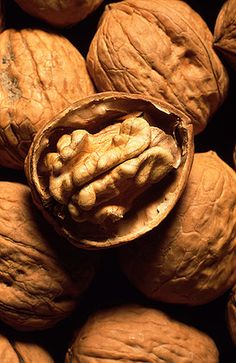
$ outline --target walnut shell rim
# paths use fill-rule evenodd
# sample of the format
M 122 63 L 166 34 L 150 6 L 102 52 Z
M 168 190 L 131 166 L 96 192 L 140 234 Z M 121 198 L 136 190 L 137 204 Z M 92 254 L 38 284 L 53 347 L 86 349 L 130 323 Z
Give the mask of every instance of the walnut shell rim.
M 90 249 L 103 249 L 118 246 L 127 243 L 148 232 L 154 228 L 166 217 L 178 200 L 185 187 L 192 163 L 194 151 L 193 134 L 193 127 L 190 119 L 169 104 L 151 97 L 144 97 L 140 95 L 120 92 L 103 92 L 92 95 L 80 100 L 69 107 L 54 118 L 37 133 L 34 139 L 25 162 L 25 171 L 34 202 L 41 211 L 46 219 L 52 224 L 57 232 L 79 248 Z M 144 112 L 170 134 L 175 133 L 181 146 L 181 162 L 175 173 L 158 185 L 162 187 L 158 190 L 152 189 L 152 193 L 147 194 L 136 203 L 135 212 L 129 213 L 127 217 L 116 223 L 115 231 L 105 232 L 91 224 L 80 224 L 80 228 L 69 218 L 61 217 L 61 212 L 55 204 L 47 190 L 47 185 L 42 180 L 39 169 L 45 150 L 52 149 L 52 141 L 54 132 L 53 144 L 56 144 L 55 138 L 56 132 L 65 133 L 67 129 L 83 128 L 92 130 L 103 127 L 104 123 L 120 118 L 138 111 Z

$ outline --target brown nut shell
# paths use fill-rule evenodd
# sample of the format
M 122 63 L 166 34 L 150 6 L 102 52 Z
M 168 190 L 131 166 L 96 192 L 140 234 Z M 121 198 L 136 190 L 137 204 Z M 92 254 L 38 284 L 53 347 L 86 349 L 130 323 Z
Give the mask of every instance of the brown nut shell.
M 204 333 L 179 321 L 172 319 L 165 313 L 159 310 L 138 305 L 124 305 L 95 312 L 75 335 L 74 341 L 67 353 L 65 363 L 118 362 L 175 362 L 181 363 L 185 362 L 192 363 L 215 363 L 219 362 L 219 354 L 216 346 L 212 339 Z
M 43 0 L 15 0 L 22 9 L 31 15 L 36 17 L 56 27 L 61 27 L 59 28 L 70 26 L 75 24 L 86 18 L 90 14 L 95 11 L 98 6 L 104 1 L 102 0 Z
M 25 29 L 19 30 L 7 29 L 0 34 L 0 129 L 0 165 L 10 168 L 23 169 L 24 160 L 36 131 L 54 116 L 75 101 L 90 94 L 94 93 L 94 87 L 86 69 L 85 60 L 76 48 L 63 36 L 37 29 Z
M 0 282 L 0 319 L 17 330 L 42 330 L 53 326 L 58 322 L 68 316 L 77 308 L 80 297 L 89 286 L 95 273 L 98 256 L 78 249 L 62 240 L 42 217 L 32 202 L 30 189 L 27 185 L 10 182 L 0 182 Z
M 212 151 L 205 153 L 196 153 L 186 188 L 180 199 L 166 220 L 152 233 L 131 246 L 126 246 L 119 251 L 121 267 L 130 281 L 143 293 L 151 299 L 172 303 L 177 303 L 189 305 L 198 305 L 210 302 L 220 296 L 236 282 L 236 173 Z
M 46 363 L 53 363 L 54 361 L 50 354 L 41 346 L 36 343 L 24 341 L 22 341 L 11 336 L 9 340 L 5 335 L 0 335 L 0 359 L 1 363 L 31 363 L 35 362 Z
M 224 2 L 224 3 L 218 15 L 215 23 L 214 34 L 213 45 L 216 51 L 220 53 L 223 58 L 236 70 L 236 0 L 228 0 Z
M 102 17 L 97 31 L 91 43 L 87 57 L 87 64 L 89 72 L 99 92 L 111 90 L 144 94 L 167 101 L 186 114 L 192 119 L 195 134 L 201 132 L 206 126 L 209 120 L 226 98 L 228 90 L 228 76 L 226 70 L 212 47 L 213 36 L 204 20 L 187 3 L 177 0 L 126 0 L 107 5 Z
M 236 283 L 233 287 L 231 292 L 230 295 L 227 306 L 227 321 L 229 332 L 231 336 L 232 340 L 236 347 Z
M 55 229 L 78 247 L 87 248 L 104 248 L 113 247 L 131 241 L 156 227 L 168 214 L 182 193 L 190 170 L 193 156 L 193 138 L 192 125 L 189 119 L 166 103 L 136 95 L 114 92 L 107 92 L 94 95 L 79 101 L 55 118 L 37 133 L 30 149 L 25 166 L 25 170 L 35 203 Z

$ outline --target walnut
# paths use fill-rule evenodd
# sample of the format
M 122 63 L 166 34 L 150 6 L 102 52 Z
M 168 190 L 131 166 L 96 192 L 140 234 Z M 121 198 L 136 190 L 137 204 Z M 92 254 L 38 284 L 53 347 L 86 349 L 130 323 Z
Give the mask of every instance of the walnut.
M 219 354 L 215 344 L 209 336 L 193 327 L 173 319 L 165 313 L 159 310 L 139 305 L 124 305 L 105 309 L 96 312 L 90 316 L 84 326 L 75 333 L 74 340 L 67 352 L 65 361 L 66 363 L 115 362 L 119 361 L 126 362 L 164 362 L 215 363 L 219 362 Z
M 177 303 L 189 305 L 198 305 L 210 302 L 220 296 L 236 282 L 236 173 L 213 152 L 196 153 L 186 188 L 177 204 L 168 217 L 161 225 L 145 238 L 141 238 L 137 243 L 119 250 L 119 258 L 122 269 L 130 281 L 143 293 L 151 299 L 172 303 Z
M 64 242 L 45 221 L 32 203 L 30 189 L 27 185 L 11 182 L 0 182 L 0 282 L 0 319 L 17 330 L 41 330 L 51 327 L 69 315 L 77 308 L 80 297 L 89 286 L 96 270 L 98 256 L 78 249 Z
M 92 83 L 86 69 L 85 60 L 76 48 L 63 36 L 37 29 L 25 29 L 19 30 L 7 29 L 0 34 L 0 116 L 0 151 L 1 155 L 0 164 L 7 167 L 22 169 L 28 149 L 37 130 L 54 116 L 75 101 L 94 92 Z
M 76 24 L 77 23 L 84 19 L 96 9 L 103 1 L 103 0 L 44 0 L 15 0 L 22 9 L 31 15 L 41 19 L 46 22 L 56 27 L 64 27 Z
M 47 363 L 53 363 L 54 361 L 50 354 L 41 346 L 39 344 L 22 340 L 17 339 L 11 336 L 9 340 L 5 335 L 0 335 L 0 359 L 1 363 L 30 363 L 34 362 Z
M 236 69 L 236 0 L 228 0 L 224 2 L 224 3 L 218 15 L 215 23 L 214 34 L 213 45 L 216 51 L 220 53 L 225 60 L 228 61 L 231 66 Z
M 192 126 L 190 120 L 177 112 L 170 105 L 137 95 L 109 92 L 88 97 L 76 103 L 56 117 L 37 133 L 33 142 L 26 160 L 25 170 L 35 203 L 60 234 L 64 236 L 78 247 L 87 248 L 106 248 L 130 241 L 152 229 L 164 219 L 178 199 L 185 185 L 192 162 L 193 152 Z
M 230 334 L 234 344 L 236 345 L 236 283 L 235 283 L 230 294 L 230 295 L 227 306 L 227 314 L 226 314 L 229 331 Z
M 144 94 L 163 99 L 181 110 L 191 118 L 194 125 L 194 132 L 199 133 L 204 129 L 208 121 L 223 102 L 227 95 L 228 87 L 228 75 L 212 46 L 213 36 L 206 24 L 200 16 L 184 2 L 175 0 L 166 1 L 162 0 L 127 0 L 107 5 L 102 17 L 97 31 L 91 43 L 87 57 L 87 63 L 88 69 L 98 91 L 105 91 L 112 90 Z

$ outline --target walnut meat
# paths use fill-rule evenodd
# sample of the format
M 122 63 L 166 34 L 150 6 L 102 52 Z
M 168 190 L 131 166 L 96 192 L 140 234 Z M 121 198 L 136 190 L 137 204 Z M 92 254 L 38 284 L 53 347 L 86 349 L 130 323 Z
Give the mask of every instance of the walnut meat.
M 236 282 L 236 173 L 213 152 L 205 153 L 196 153 L 186 188 L 179 201 L 167 219 L 158 228 L 135 244 L 119 250 L 120 263 L 125 274 L 134 285 L 149 298 L 166 302 L 193 305 L 198 305 L 210 302 L 222 294 Z
M 24 341 L 10 337 L 10 339 L 3 335 L 0 335 L 0 359 L 1 363 L 31 363 L 35 362 L 46 363 L 53 363 L 54 361 L 50 354 L 41 346 L 36 343 Z
M 224 3 L 218 15 L 215 23 L 213 45 L 216 51 L 220 53 L 224 59 L 230 63 L 232 67 L 236 69 L 236 0 L 228 0 L 224 2 Z
M 84 19 L 96 9 L 104 0 L 50 0 L 52 1 L 44 0 L 15 0 L 22 9 L 31 15 L 41 19 L 50 24 L 57 27 L 64 27 L 76 24 L 77 23 Z
M 2 166 L 22 169 L 26 154 L 36 131 L 59 112 L 75 101 L 94 92 L 92 83 L 86 69 L 85 60 L 79 52 L 67 39 L 62 36 L 36 29 L 24 29 L 20 30 L 8 29 L 0 34 L 0 129 L 0 151 L 1 155 L 0 162 Z
M 76 334 L 73 342 L 67 353 L 65 362 L 70 363 L 115 362 L 119 361 L 124 362 L 162 362 L 215 363 L 219 362 L 219 355 L 215 344 L 211 338 L 202 332 L 192 327 L 171 318 L 166 314 L 159 310 L 137 305 L 124 305 L 121 306 L 99 311 L 93 314 Z
M 31 198 L 30 188 L 26 185 L 10 182 L 0 182 L 0 282 L 0 319 L 17 330 L 39 330 L 51 327 L 74 311 L 83 292 L 89 287 L 95 272 L 98 257 L 93 254 L 88 254 L 64 243 L 40 215 L 33 204 Z
M 137 95 L 108 92 L 85 98 L 67 109 L 38 132 L 31 146 L 26 162 L 25 170 L 35 203 L 60 234 L 62 234 L 78 247 L 91 248 L 106 248 L 128 242 L 152 229 L 164 219 L 178 199 L 185 185 L 192 162 L 193 152 L 192 126 L 190 120 L 177 112 L 170 105 Z
M 107 5 L 96 33 L 91 43 L 87 58 L 88 69 L 98 91 L 104 91 L 112 90 L 144 94 L 166 100 L 177 108 L 189 115 L 194 125 L 194 130 L 197 134 L 204 129 L 208 121 L 225 99 L 228 89 L 228 76 L 220 60 L 212 47 L 213 37 L 206 24 L 201 17 L 184 2 L 175 0 L 166 1 L 162 0 L 127 0 Z
M 227 318 L 227 322 L 229 330 L 229 332 L 234 343 L 236 346 L 236 283 L 233 287 L 231 292 L 230 295 L 227 306 L 227 315 L 226 313 Z

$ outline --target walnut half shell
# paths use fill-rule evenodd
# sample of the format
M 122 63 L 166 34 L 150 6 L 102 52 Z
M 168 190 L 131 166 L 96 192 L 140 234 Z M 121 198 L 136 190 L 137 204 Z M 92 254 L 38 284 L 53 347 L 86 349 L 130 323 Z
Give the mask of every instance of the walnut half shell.
M 140 95 L 136 95 L 113 92 L 107 92 L 94 95 L 77 102 L 51 121 L 36 135 L 26 161 L 25 170 L 35 203 L 43 212 L 46 218 L 53 224 L 57 231 L 79 247 L 90 248 L 104 248 L 125 243 L 136 238 L 157 226 L 171 210 L 182 192 L 190 170 L 193 154 L 193 132 L 190 120 L 169 105 L 151 98 L 144 98 Z

